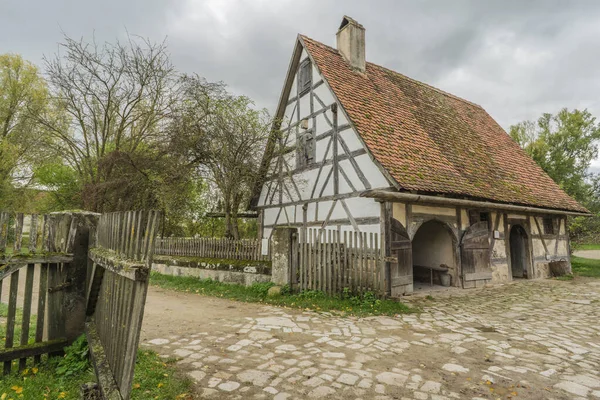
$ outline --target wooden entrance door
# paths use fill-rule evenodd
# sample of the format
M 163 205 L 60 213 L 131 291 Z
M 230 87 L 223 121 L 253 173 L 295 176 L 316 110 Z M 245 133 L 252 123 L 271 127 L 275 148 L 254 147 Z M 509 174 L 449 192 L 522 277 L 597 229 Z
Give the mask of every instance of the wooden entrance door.
M 412 253 L 412 245 L 406 230 L 399 221 L 391 217 L 391 234 L 390 249 L 392 261 L 390 263 L 391 295 L 394 297 L 413 292 L 413 276 Z
M 513 278 L 527 278 L 528 254 L 527 235 L 524 229 L 519 225 L 514 225 L 510 231 L 509 245 L 510 247 L 510 256 L 512 275 Z
M 484 221 L 473 224 L 464 233 L 461 243 L 461 263 L 462 269 L 463 287 L 476 287 L 480 284 L 484 284 L 486 280 L 491 280 L 492 277 L 490 253 L 490 244 L 488 223 Z

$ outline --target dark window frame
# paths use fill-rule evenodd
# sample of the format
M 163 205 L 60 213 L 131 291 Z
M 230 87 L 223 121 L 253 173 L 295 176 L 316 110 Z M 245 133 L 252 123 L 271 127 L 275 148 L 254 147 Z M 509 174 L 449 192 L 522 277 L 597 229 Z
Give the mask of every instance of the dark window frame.
M 312 85 L 312 65 L 310 60 L 311 59 L 307 58 L 301 62 L 298 69 L 297 81 L 298 89 L 298 95 L 300 96 L 308 92 Z
M 469 210 L 468 214 L 469 218 L 469 224 L 470 226 L 475 224 L 479 222 L 486 222 L 489 228 L 492 225 L 490 224 L 491 218 L 491 213 L 488 211 L 473 210 Z
M 547 235 L 551 235 L 555 234 L 554 218 L 550 217 L 543 217 L 543 233 Z

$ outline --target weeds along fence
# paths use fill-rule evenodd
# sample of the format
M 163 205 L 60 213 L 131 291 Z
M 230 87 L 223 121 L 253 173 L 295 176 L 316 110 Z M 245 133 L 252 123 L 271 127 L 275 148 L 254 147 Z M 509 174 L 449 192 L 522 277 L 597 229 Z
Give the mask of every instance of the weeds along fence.
M 64 346 L 81 334 L 82 329 L 78 324 L 83 318 L 83 302 L 85 279 L 85 269 L 77 268 L 81 255 L 87 250 L 88 226 L 93 223 L 94 215 L 82 213 L 55 213 L 47 215 L 27 215 L 2 212 L 0 218 L 0 314 L 0 336 L 5 339 L 0 345 L 0 360 L 3 364 L 3 374 L 10 374 L 18 364 L 19 371 L 24 369 L 30 360 L 35 363 L 39 363 L 43 354 L 55 355 L 61 353 Z
M 384 288 L 383 257 L 381 256 L 378 235 L 373 233 L 344 232 L 342 236 L 339 231 L 325 230 L 309 230 L 305 241 L 300 240 L 294 245 L 297 249 L 293 251 L 296 256 L 293 262 L 294 267 L 292 273 L 293 284 L 301 290 L 317 290 L 332 294 L 342 294 L 346 288 L 353 293 L 363 293 L 369 291 L 376 293 L 382 293 Z
M 169 238 L 156 238 L 156 244 L 155 255 L 174 256 L 227 259 L 238 260 L 266 261 L 271 258 L 267 255 L 262 255 L 262 244 L 260 239 L 244 239 L 238 240 L 223 238 L 191 238 L 171 237 Z
M 128 399 L 132 388 L 136 356 L 138 347 L 156 235 L 159 229 L 160 216 L 158 211 L 133 211 L 104 214 L 99 218 L 97 230 L 97 241 L 94 248 L 90 249 L 90 263 L 86 330 L 93 362 L 101 391 L 106 399 Z

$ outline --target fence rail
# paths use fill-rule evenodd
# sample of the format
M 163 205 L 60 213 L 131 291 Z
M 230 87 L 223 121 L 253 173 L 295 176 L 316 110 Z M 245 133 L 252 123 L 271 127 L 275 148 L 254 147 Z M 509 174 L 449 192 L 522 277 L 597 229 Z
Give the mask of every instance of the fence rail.
M 233 259 L 238 260 L 266 261 L 270 259 L 268 255 L 262 255 L 262 242 L 258 239 L 244 239 L 238 240 L 223 238 L 182 238 L 175 237 L 171 238 L 156 238 L 155 254 L 169 256 L 179 256 L 209 258 Z
M 132 388 L 134 369 L 140 334 L 155 239 L 160 219 L 158 211 L 134 211 L 104 214 L 100 217 L 97 230 L 97 247 L 90 250 L 91 269 L 88 273 L 90 278 L 88 295 L 86 331 L 95 368 L 101 391 L 107 399 L 128 399 Z
M 309 230 L 307 240 L 297 243 L 295 266 L 292 276 L 300 290 L 319 290 L 331 294 L 340 294 L 347 288 L 354 293 L 363 293 L 369 291 L 380 293 L 384 289 L 383 260 L 380 253 L 378 235 L 373 233 L 344 232 L 343 236 L 338 231 L 324 230 Z

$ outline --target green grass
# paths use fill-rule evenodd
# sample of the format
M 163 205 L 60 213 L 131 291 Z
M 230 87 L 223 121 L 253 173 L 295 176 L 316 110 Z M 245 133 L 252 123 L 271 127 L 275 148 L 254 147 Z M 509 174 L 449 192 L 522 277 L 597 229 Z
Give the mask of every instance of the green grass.
M 359 316 L 374 315 L 392 315 L 413 312 L 417 311 L 404 304 L 394 300 L 379 300 L 371 293 L 367 293 L 361 296 L 354 296 L 347 292 L 341 297 L 328 296 L 321 292 L 315 291 L 307 291 L 293 294 L 284 288 L 282 295 L 271 297 L 267 297 L 267 291 L 274 284 L 270 283 L 255 284 L 249 287 L 242 285 L 221 283 L 210 279 L 204 280 L 192 277 L 176 277 L 152 272 L 150 282 L 153 285 L 167 289 L 223 298 L 245 302 L 254 302 L 280 306 L 318 311 L 338 312 L 344 315 L 355 315 Z
M 600 243 L 589 243 L 587 244 L 573 244 L 573 248 L 575 251 L 580 250 L 600 250 Z
M 95 376 L 91 369 L 71 375 L 67 378 L 57 373 L 57 368 L 60 358 L 46 360 L 36 369 L 31 367 L 19 374 L 14 374 L 0 379 L 0 399 L 6 393 L 6 399 L 68 399 L 76 400 L 80 399 L 80 388 L 84 383 L 95 382 Z M 177 399 L 188 400 L 194 398 L 192 391 L 193 386 L 190 380 L 181 376 L 175 369 L 175 360 L 163 360 L 155 352 L 139 350 L 138 353 L 131 400 L 160 399 Z
M 573 272 L 575 275 L 587 277 L 600 277 L 600 260 L 593 259 L 589 259 L 573 256 L 572 255 L 571 261 Z
M 7 318 L 8 312 L 8 305 L 0 302 L 0 318 L 4 321 L 0 323 L 0 349 L 4 348 L 5 344 L 6 332 L 6 323 L 3 319 Z M 22 323 L 22 310 L 18 307 L 16 311 L 15 327 L 14 342 L 14 346 L 18 346 L 20 342 Z M 29 334 L 29 338 L 28 343 L 33 343 L 34 341 L 36 328 L 37 316 L 32 314 L 30 319 Z
M 138 351 L 134 381 L 134 386 L 131 399 L 136 400 L 155 399 L 184 399 L 188 400 L 193 398 L 192 392 L 193 384 L 190 379 L 183 377 L 175 368 L 176 359 L 164 359 L 160 357 L 154 352 L 145 350 Z
M 56 373 L 57 364 L 59 359 L 44 360 L 37 368 L 31 367 L 25 370 L 21 374 L 15 373 L 11 375 L 2 377 L 0 381 L 0 399 L 6 393 L 6 400 L 11 399 L 69 399 L 76 400 L 80 398 L 80 386 L 85 383 L 95 381 L 95 377 L 91 369 L 77 374 L 65 379 Z

